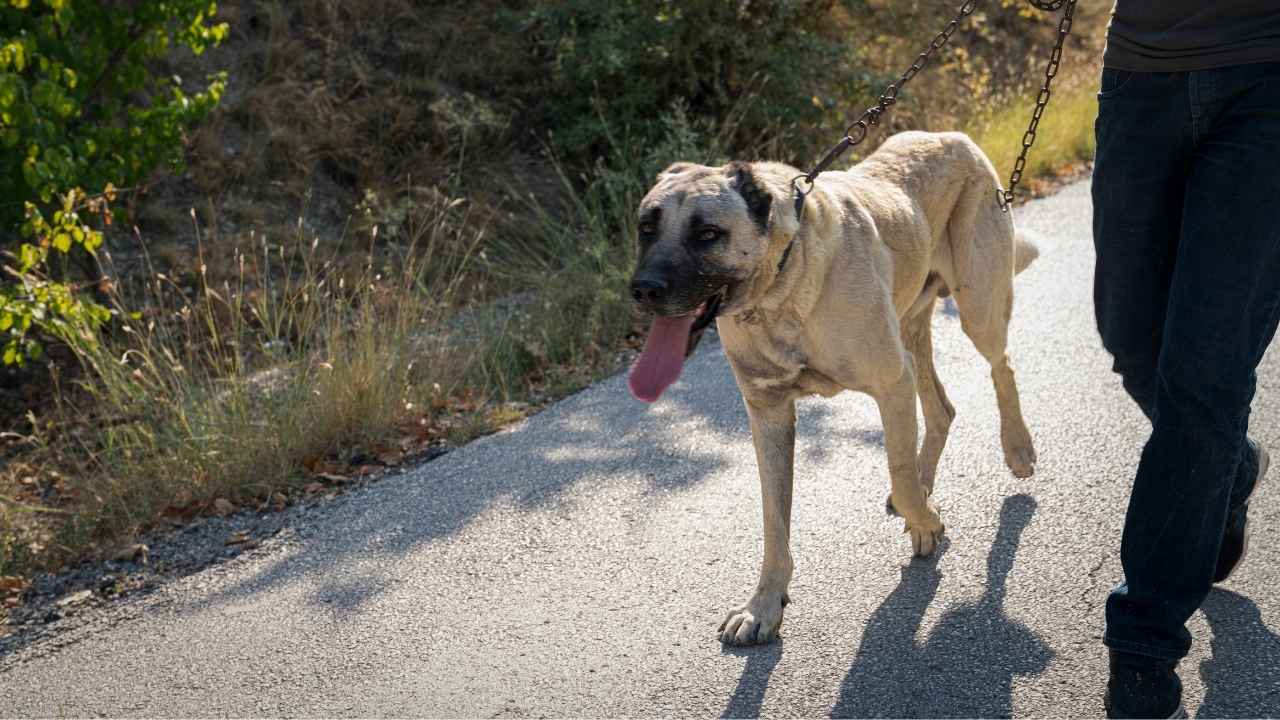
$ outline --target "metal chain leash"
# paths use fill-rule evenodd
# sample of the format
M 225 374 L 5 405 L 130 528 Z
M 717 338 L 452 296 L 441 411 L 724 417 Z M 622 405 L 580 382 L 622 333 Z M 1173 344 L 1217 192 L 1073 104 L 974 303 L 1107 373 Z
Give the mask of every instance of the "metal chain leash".
M 1054 0 L 1042 4 L 1054 6 L 1050 9 L 1056 10 L 1065 5 L 1066 9 L 1058 28 L 1058 37 L 1045 70 L 1045 78 L 1037 99 L 1030 123 L 1022 141 L 1022 148 L 1017 158 L 1007 187 L 1000 190 L 998 200 L 1002 211 L 1007 212 L 1015 196 L 1015 191 L 1025 169 L 1028 154 L 1035 141 L 1039 124 L 1051 98 L 1051 85 L 1059 70 L 1064 45 L 1072 27 L 1074 13 L 1077 0 Z M 1041 5 L 1042 0 L 1028 0 L 1035 6 L 1042 9 L 1049 9 Z
M 795 207 L 797 218 L 801 216 L 804 200 L 811 190 L 817 177 L 848 150 L 864 141 L 872 127 L 878 126 L 885 112 L 896 103 L 898 94 L 927 64 L 935 52 L 944 47 L 958 29 L 962 21 L 976 11 L 979 0 L 966 0 L 940 33 L 935 36 L 907 70 L 893 83 L 887 86 L 874 106 L 867 108 L 860 117 L 847 127 L 843 138 L 831 148 L 809 172 L 792 178 L 792 186 L 796 194 Z M 1046 78 L 1039 95 L 1031 123 L 1023 139 L 1023 148 L 1015 164 L 1008 189 L 999 188 L 998 201 L 1002 209 L 1007 212 L 1015 189 L 1025 168 L 1027 154 L 1035 140 L 1038 125 L 1051 96 L 1050 85 L 1059 68 L 1064 43 L 1071 27 L 1076 0 L 1026 0 L 1035 8 L 1046 11 L 1056 11 L 1066 6 L 1067 10 L 1059 26 L 1059 36 L 1046 71 Z

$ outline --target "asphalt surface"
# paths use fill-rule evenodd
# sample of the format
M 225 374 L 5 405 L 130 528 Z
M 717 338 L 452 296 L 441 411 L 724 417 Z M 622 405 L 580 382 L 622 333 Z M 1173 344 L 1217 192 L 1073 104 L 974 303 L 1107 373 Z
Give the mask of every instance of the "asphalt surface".
M 602 382 L 501 434 L 484 438 L 420 469 L 334 501 L 321 518 L 232 561 L 166 584 L 153 594 L 110 607 L 77 631 L 26 645 L 0 658 L 0 715 L 272 716 L 1098 716 L 1105 665 L 1100 639 L 1105 593 L 1119 579 L 1118 544 L 1129 483 L 1147 427 L 1112 375 L 1092 325 L 1088 186 L 1080 183 L 1018 210 L 1018 223 L 1038 234 L 1043 256 L 1018 281 L 1011 351 L 1040 460 L 1036 477 L 1018 481 L 1003 467 L 989 370 L 944 308 L 934 320 L 939 372 L 958 413 L 940 468 L 936 495 L 949 535 L 939 557 L 914 562 L 900 523 L 882 511 L 888 483 L 878 415 L 870 398 L 853 394 L 801 402 L 793 531 L 796 571 L 780 642 L 752 649 L 723 648 L 713 634 L 723 612 L 753 590 L 761 554 L 759 490 L 744 410 L 719 346 L 706 341 L 678 384 L 653 407 L 631 400 L 621 376 Z M 1276 599 L 1280 483 L 1254 500 L 1255 538 L 1247 563 L 1190 623 L 1197 642 L 1181 671 L 1193 717 L 1280 715 L 1280 600 Z M 1280 371 L 1273 353 L 1264 364 L 1254 414 L 1255 436 L 1280 448 Z

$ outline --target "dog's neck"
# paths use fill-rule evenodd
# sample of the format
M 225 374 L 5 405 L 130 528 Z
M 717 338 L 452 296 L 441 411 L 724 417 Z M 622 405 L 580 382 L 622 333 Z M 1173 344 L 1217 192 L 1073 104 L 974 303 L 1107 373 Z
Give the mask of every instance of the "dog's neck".
M 742 292 L 743 304 L 729 314 L 751 318 L 775 314 L 782 310 L 803 318 L 808 316 L 820 297 L 828 263 L 823 243 L 808 241 L 814 236 L 834 231 L 839 219 L 825 193 L 816 187 L 807 199 L 801 217 L 790 222 L 779 222 L 770 239 L 770 250 L 762 261 L 756 274 L 745 283 Z

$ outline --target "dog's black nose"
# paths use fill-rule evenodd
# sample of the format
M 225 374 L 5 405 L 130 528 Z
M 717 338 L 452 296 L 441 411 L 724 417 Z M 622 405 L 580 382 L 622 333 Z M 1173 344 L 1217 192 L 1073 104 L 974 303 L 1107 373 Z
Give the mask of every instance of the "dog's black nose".
M 667 290 L 667 285 L 665 281 L 651 278 L 642 278 L 634 281 L 631 285 L 632 296 L 637 302 L 646 303 L 657 303 L 662 301 L 665 297 Z

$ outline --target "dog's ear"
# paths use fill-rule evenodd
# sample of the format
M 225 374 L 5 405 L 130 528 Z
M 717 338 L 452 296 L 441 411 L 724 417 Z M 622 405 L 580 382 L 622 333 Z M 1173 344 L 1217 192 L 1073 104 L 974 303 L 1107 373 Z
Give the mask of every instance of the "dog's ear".
M 696 164 L 688 162 L 676 162 L 658 174 L 657 179 L 660 180 L 666 176 L 680 174 L 698 166 Z
M 770 216 L 774 200 L 773 194 L 761 181 L 754 172 L 750 163 L 740 162 L 732 162 L 726 168 L 726 173 L 730 179 L 732 187 L 740 194 L 745 202 L 751 217 L 763 233 L 768 232 Z

